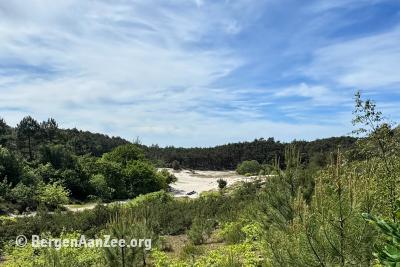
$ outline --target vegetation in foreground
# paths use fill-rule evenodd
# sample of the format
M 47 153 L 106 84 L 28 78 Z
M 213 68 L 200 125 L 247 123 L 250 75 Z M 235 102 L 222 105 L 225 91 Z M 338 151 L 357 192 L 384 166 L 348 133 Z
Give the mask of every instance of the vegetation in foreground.
M 285 147 L 284 157 L 278 158 L 268 167 L 273 175 L 231 188 L 222 188 L 218 191 L 203 194 L 197 199 L 176 199 L 164 191 L 154 192 L 137 197 L 125 206 L 113 205 L 79 213 L 67 213 L 57 212 L 53 214 L 41 212 L 35 217 L 10 219 L 2 218 L 0 228 L 5 266 L 373 266 L 396 266 L 400 265 L 399 196 L 398 179 L 400 170 L 399 149 L 400 133 L 384 120 L 371 101 L 363 101 L 357 94 L 354 124 L 360 126 L 356 132 L 365 135 L 357 141 L 353 149 L 344 151 L 339 148 L 331 156 L 327 166 L 319 169 L 312 167 L 303 160 L 301 150 L 293 145 Z M 90 237 L 105 234 L 117 237 L 153 238 L 153 250 L 110 248 L 84 248 L 38 249 L 30 247 L 16 248 L 6 243 L 21 233 L 28 235 L 35 233 L 57 237 L 66 237 L 84 234 Z M 174 237 L 183 237 L 182 246 L 175 246 Z

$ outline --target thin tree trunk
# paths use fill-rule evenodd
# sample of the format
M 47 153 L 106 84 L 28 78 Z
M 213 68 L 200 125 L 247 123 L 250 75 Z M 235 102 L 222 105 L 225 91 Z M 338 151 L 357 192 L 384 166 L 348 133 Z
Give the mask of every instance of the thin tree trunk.
M 33 159 L 31 144 L 31 136 L 28 136 L 28 148 L 30 161 L 34 160 Z

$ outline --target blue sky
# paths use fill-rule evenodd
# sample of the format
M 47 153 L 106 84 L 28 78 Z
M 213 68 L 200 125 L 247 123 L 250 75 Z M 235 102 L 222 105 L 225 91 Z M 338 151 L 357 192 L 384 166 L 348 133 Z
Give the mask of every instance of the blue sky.
M 379 0 L 336 1 L 252 0 L 223 1 L 189 0 L 160 1 L 146 0 L 85 1 L 75 0 L 54 1 L 48 0 L 0 1 L 0 116 L 13 126 L 24 116 L 30 115 L 40 120 L 53 116 L 64 129 L 71 127 L 121 136 L 129 140 L 139 136 L 143 143 L 182 146 L 208 146 L 263 137 L 274 137 L 279 140 L 310 139 L 348 134 L 352 129 L 351 123 L 354 91 L 360 89 L 365 96 L 376 100 L 378 105 L 391 120 L 400 120 L 400 2 Z

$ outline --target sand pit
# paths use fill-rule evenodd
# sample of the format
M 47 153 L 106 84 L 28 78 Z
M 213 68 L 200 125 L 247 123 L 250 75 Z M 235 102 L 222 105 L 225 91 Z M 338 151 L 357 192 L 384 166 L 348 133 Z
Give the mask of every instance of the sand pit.
M 251 179 L 251 178 L 239 175 L 234 171 L 197 171 L 187 170 L 175 171 L 171 169 L 166 169 L 177 177 L 178 181 L 171 185 L 171 192 L 177 197 L 182 197 L 187 196 L 193 198 L 198 197 L 201 192 L 212 190 L 218 190 L 218 185 L 217 180 L 221 178 L 227 181 L 227 186 L 230 186 L 235 183 L 241 181 L 245 181 Z

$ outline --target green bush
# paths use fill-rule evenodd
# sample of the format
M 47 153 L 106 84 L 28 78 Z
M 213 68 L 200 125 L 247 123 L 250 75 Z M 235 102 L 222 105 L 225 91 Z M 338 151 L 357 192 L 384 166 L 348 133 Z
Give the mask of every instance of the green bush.
M 166 169 L 163 169 L 158 172 L 163 178 L 167 184 L 175 183 L 177 181 L 177 177 L 175 175 L 171 173 Z
M 258 175 L 261 170 L 262 167 L 261 166 L 256 160 L 252 160 L 248 161 L 244 161 L 240 164 L 238 166 L 236 170 L 238 174 L 245 175 Z
M 30 187 L 25 185 L 21 183 L 18 183 L 15 187 L 11 189 L 10 197 L 14 203 L 16 203 L 21 206 L 20 207 L 21 212 L 22 211 L 26 210 L 26 208 L 35 208 L 37 204 L 35 200 L 35 192 L 33 187 Z
M 218 236 L 223 239 L 226 243 L 231 244 L 236 244 L 241 242 L 245 240 L 246 236 L 244 232 L 242 230 L 243 224 L 240 222 L 230 222 L 222 225 L 221 229 L 218 232 Z
M 195 257 L 203 254 L 204 253 L 204 249 L 191 243 L 189 243 L 184 245 L 180 254 L 180 258 L 188 260 L 188 259 L 192 262 L 194 262 Z
M 208 239 L 214 228 L 215 223 L 212 219 L 204 218 L 195 218 L 192 225 L 190 229 L 187 233 L 189 239 L 193 244 L 197 245 L 202 244 Z
M 54 184 L 48 184 L 43 186 L 38 189 L 38 202 L 44 204 L 48 207 L 52 209 L 56 208 L 62 205 L 63 204 L 67 204 L 69 201 L 69 191 L 63 186 L 60 183 L 56 182 L 52 183 Z
M 227 184 L 227 181 L 221 178 L 222 179 L 218 179 L 217 181 L 219 190 L 220 189 L 221 190 L 225 188 L 226 188 Z
M 130 161 L 124 170 L 124 180 L 127 191 L 129 197 L 134 197 L 140 194 L 144 194 L 156 191 L 167 188 L 167 184 L 163 176 L 159 175 L 154 167 L 150 163 L 142 161 Z

